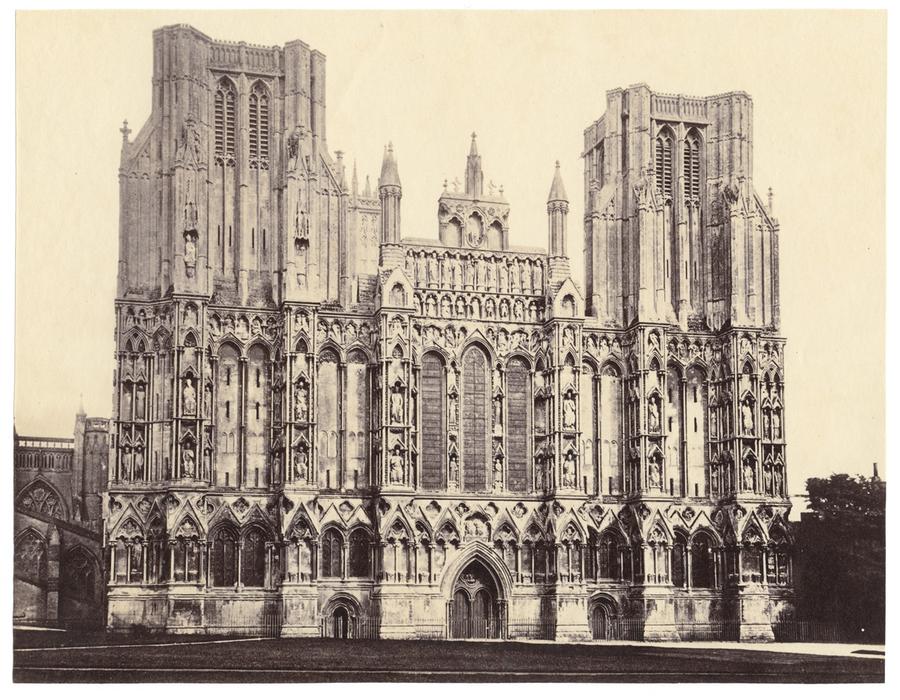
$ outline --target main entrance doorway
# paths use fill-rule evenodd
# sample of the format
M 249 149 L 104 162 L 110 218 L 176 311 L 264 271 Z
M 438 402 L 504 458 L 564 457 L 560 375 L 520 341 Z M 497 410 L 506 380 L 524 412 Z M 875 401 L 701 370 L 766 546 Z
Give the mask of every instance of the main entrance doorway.
M 501 637 L 501 617 L 498 591 L 493 578 L 482 563 L 473 560 L 460 574 L 454 587 L 449 613 L 450 619 L 450 637 L 458 639 L 485 639 Z
M 342 606 L 337 606 L 332 615 L 332 636 L 337 639 L 346 639 L 350 637 L 350 617 L 347 609 Z

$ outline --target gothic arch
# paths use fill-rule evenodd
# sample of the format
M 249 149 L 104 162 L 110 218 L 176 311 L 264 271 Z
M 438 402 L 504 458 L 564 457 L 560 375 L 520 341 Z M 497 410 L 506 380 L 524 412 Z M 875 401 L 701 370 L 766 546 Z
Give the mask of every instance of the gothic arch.
M 450 600 L 453 594 L 453 589 L 460 574 L 473 562 L 479 562 L 491 577 L 501 601 L 509 600 L 513 589 L 513 582 L 509 570 L 490 543 L 478 541 L 466 545 L 460 552 L 459 556 L 444 569 L 440 586 L 441 593 L 445 600 Z
M 58 490 L 49 482 L 42 477 L 38 477 L 21 489 L 16 499 L 16 505 L 21 508 L 64 520 L 68 520 L 68 509 Z

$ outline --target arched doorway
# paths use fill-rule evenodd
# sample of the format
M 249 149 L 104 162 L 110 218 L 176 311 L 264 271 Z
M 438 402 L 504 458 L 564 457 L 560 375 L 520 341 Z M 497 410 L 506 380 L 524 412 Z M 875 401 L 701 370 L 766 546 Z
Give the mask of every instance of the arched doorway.
M 593 640 L 612 640 L 620 638 L 618 619 L 614 607 L 606 601 L 596 601 L 591 609 L 590 620 L 591 631 Z
M 479 639 L 500 638 L 502 634 L 502 619 L 498 588 L 494 578 L 480 561 L 472 561 L 461 571 L 454 585 L 449 611 L 450 637 L 458 639 Z
M 348 639 L 350 636 L 350 614 L 346 607 L 342 606 L 336 606 L 331 616 L 332 636 L 337 639 Z

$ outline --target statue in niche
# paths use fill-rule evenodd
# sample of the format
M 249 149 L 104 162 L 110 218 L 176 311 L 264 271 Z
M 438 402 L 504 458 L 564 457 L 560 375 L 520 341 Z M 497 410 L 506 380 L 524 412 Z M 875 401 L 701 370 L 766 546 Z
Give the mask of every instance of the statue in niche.
M 502 385 L 502 375 L 499 367 L 494 367 L 492 374 L 492 380 L 495 393 L 500 392 Z
M 143 452 L 139 447 L 134 454 L 134 479 L 139 481 L 144 479 L 144 459 Z
M 506 299 L 502 299 L 500 303 L 500 319 L 505 320 L 509 318 L 509 303 Z
M 452 312 L 450 302 L 446 296 L 441 299 L 441 315 L 444 319 L 450 317 Z
M 530 272 L 528 262 L 524 260 L 519 263 L 519 276 L 522 292 L 525 293 L 528 291 L 528 286 L 530 279 Z
M 294 480 L 307 480 L 307 456 L 305 450 L 301 448 L 294 453 Z
M 427 285 L 427 262 L 422 254 L 414 254 L 415 266 L 415 273 L 413 279 L 411 280 L 415 285 L 423 287 Z
M 502 435 L 503 430 L 502 417 L 502 399 L 498 396 L 493 399 L 493 412 L 494 434 L 497 435 Z
M 402 336 L 403 330 L 403 324 L 399 319 L 395 318 L 390 322 L 389 327 L 389 335 L 392 337 L 398 336 Z
M 447 348 L 452 348 L 456 346 L 456 334 L 453 328 L 448 326 L 445 330 L 445 336 L 446 344 Z
M 781 420 L 780 411 L 775 411 L 772 416 L 772 429 L 773 439 L 778 440 L 781 438 Z
M 196 243 L 196 235 L 192 233 L 188 233 L 185 235 L 184 258 L 185 270 L 187 277 L 192 278 L 195 271 L 197 258 Z
M 460 295 L 456 300 L 456 314 L 461 317 L 465 317 L 465 303 L 463 298 Z
M 509 291 L 512 293 L 519 291 L 519 267 L 516 259 L 510 262 L 509 273 Z
M 752 404 L 748 398 L 742 404 L 741 410 L 742 420 L 742 426 L 745 434 L 752 435 L 754 432 L 754 420 Z
M 429 283 L 434 286 L 440 286 L 439 264 L 436 253 L 432 253 L 428 260 L 428 265 Z
M 660 428 L 660 415 L 659 396 L 653 395 L 648 403 L 648 428 L 650 432 L 659 432 Z
M 295 394 L 295 420 L 301 421 L 305 421 L 308 414 L 308 391 L 304 384 L 297 387 Z
M 412 251 L 408 251 L 406 257 L 406 270 L 407 276 L 412 283 L 415 284 L 415 257 Z
M 449 416 L 451 425 L 456 425 L 458 420 L 457 409 L 457 404 L 455 399 L 451 399 L 449 403 Z
M 471 302 L 471 316 L 475 319 L 479 319 L 481 314 L 480 311 L 480 303 L 478 298 L 473 298 Z
M 499 488 L 502 487 L 503 478 L 502 473 L 502 460 L 501 456 L 497 455 L 494 460 L 493 467 L 493 477 L 495 486 Z
M 774 495 L 782 495 L 782 488 L 783 476 L 782 472 L 781 467 L 776 467 L 774 474 Z
M 501 354 L 505 354 L 509 351 L 508 339 L 508 335 L 505 331 L 501 331 L 498 337 L 498 349 Z
M 543 291 L 543 277 L 542 264 L 540 261 L 536 261 L 533 268 L 532 275 L 532 284 L 534 293 L 539 294 Z
M 451 453 L 449 460 L 449 480 L 450 484 L 458 484 L 459 478 L 459 472 L 458 457 L 455 453 Z
M 493 298 L 489 298 L 485 303 L 485 319 L 494 319 L 496 312 L 496 306 Z
M 188 445 L 184 447 L 182 464 L 183 468 L 183 477 L 188 478 L 193 478 L 195 474 L 195 466 L 194 451 L 192 446 Z
M 195 415 L 197 407 L 196 398 L 196 392 L 193 385 L 193 379 L 188 378 L 184 387 L 182 396 L 185 415 Z
M 436 304 L 434 298 L 430 296 L 427 296 L 425 304 L 425 314 L 430 317 L 436 316 Z
M 563 341 L 564 345 L 575 347 L 575 335 L 574 330 L 570 327 L 566 327 L 563 331 Z
M 713 494 L 717 494 L 719 490 L 719 476 L 718 467 L 714 466 L 710 468 L 710 477 L 711 491 Z
M 442 255 L 440 258 L 440 271 L 442 284 L 444 288 L 452 286 L 452 275 L 449 262 L 449 255 Z
M 566 430 L 574 430 L 576 421 L 576 404 L 575 399 L 571 392 L 568 392 L 563 401 L 563 428 Z
M 765 493 L 772 493 L 772 482 L 773 478 L 771 466 L 766 466 L 764 470 L 764 483 Z
M 239 338 L 246 339 L 249 337 L 249 324 L 246 317 L 241 316 L 238 322 L 237 335 Z
M 389 473 L 390 483 L 395 484 L 402 484 L 404 481 L 404 461 L 399 447 L 395 447 L 389 459 Z
M 401 424 L 403 421 L 403 408 L 404 402 L 402 393 L 399 389 L 395 389 L 391 394 L 390 405 L 390 409 L 391 421 L 395 424 Z
M 204 394 L 203 409 L 205 417 L 211 417 L 212 389 L 210 384 L 205 385 Z
M 745 490 L 753 490 L 754 486 L 754 471 L 750 460 L 744 461 L 743 472 L 743 486 Z
M 770 415 L 768 410 L 763 412 L 763 436 L 768 439 L 772 438 L 771 437 L 771 422 Z
M 514 308 L 514 319 L 518 321 L 524 320 L 524 304 L 520 299 L 515 301 Z
M 654 455 L 650 460 L 649 471 L 649 486 L 653 489 L 660 489 L 662 481 L 661 468 L 658 455 Z
M 185 204 L 184 211 L 184 231 L 196 231 L 198 227 L 198 217 L 196 205 L 191 200 Z
M 465 267 L 465 286 L 471 288 L 475 288 L 475 283 L 476 269 L 474 264 L 472 260 L 470 259 Z
M 254 336 L 258 336 L 262 335 L 262 326 L 259 318 L 254 317 L 252 321 L 251 328 L 251 334 Z
M 575 460 L 573 452 L 570 449 L 567 453 L 562 466 L 562 486 L 565 488 L 575 488 Z
M 537 322 L 537 304 L 533 301 L 529 303 L 527 317 L 527 322 Z
M 501 293 L 506 293 L 509 285 L 509 279 L 507 266 L 505 261 L 501 259 L 497 265 L 498 288 Z
M 462 281 L 459 257 L 453 255 L 450 259 L 452 286 L 455 290 L 462 286 Z

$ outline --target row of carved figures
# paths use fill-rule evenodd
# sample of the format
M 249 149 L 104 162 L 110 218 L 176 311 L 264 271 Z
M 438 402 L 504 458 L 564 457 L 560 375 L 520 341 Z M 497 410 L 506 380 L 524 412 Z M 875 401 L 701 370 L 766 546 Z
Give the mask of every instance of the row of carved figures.
M 537 259 L 463 253 L 459 252 L 415 251 L 409 250 L 406 257 L 406 273 L 411 282 L 419 287 L 433 287 L 460 290 L 464 289 L 510 293 L 539 294 L 543 293 L 544 273 L 543 260 Z

